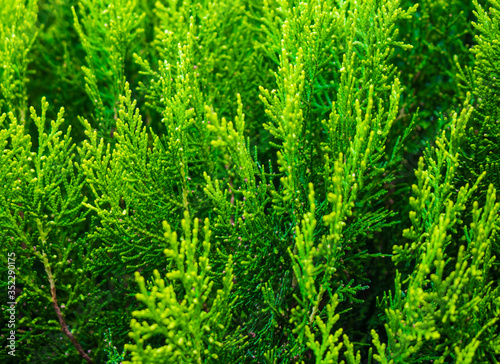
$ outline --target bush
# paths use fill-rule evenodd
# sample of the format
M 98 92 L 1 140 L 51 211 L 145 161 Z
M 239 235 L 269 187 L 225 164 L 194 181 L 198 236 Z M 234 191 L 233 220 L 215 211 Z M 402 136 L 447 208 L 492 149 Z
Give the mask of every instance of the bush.
M 0 360 L 10 363 L 374 363 L 497 363 L 500 359 L 499 227 L 499 178 L 500 2 L 368 0 L 364 1 L 224 0 L 100 1 L 4 0 L 0 13 L 0 233 L 3 304 Z

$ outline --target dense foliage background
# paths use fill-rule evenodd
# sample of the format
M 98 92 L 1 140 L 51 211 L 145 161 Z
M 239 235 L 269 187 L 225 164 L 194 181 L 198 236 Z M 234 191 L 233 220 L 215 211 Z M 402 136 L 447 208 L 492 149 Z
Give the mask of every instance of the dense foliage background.
M 375 363 L 496 363 L 500 361 L 499 219 L 497 197 L 500 184 L 500 5 L 499 1 L 436 0 L 197 0 L 0 0 L 0 225 L 2 314 L 0 361 L 7 363 Z M 13 290 L 7 254 L 15 252 L 16 339 L 15 356 L 9 355 L 8 292 Z

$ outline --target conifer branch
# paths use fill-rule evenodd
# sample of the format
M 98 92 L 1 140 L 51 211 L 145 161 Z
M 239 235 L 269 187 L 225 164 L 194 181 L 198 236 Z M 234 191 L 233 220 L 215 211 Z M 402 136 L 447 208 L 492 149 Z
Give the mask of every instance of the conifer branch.
M 457 363 L 496 362 L 500 352 L 499 188 L 500 184 L 498 85 L 500 1 L 480 1 L 322 0 L 217 0 L 197 1 L 77 0 L 65 7 L 55 0 L 4 0 L 0 9 L 0 274 L 7 277 L 0 282 L 17 311 L 0 310 L 1 347 L 11 348 L 15 329 L 15 351 L 0 351 L 0 362 L 12 362 L 12 355 L 23 362 L 236 363 Z
M 50 288 L 52 304 L 60 325 L 61 331 L 67 336 L 78 352 L 83 358 L 85 360 L 89 363 L 93 362 L 86 352 L 85 354 L 83 349 L 77 340 L 68 328 L 68 327 L 62 313 L 57 301 L 57 293 L 55 284 L 55 280 L 53 276 L 50 264 L 44 251 L 42 254 L 44 267 L 50 284 Z

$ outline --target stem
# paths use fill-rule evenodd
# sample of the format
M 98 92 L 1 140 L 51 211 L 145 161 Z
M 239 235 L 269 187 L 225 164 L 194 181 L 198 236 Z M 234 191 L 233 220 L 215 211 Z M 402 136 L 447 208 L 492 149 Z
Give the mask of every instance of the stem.
M 59 305 L 58 307 L 57 300 L 55 282 L 52 273 L 47 257 L 45 253 L 43 253 L 43 263 L 49 279 L 51 292 L 52 302 L 55 311 L 59 321 L 61 327 L 61 331 L 69 338 L 80 355 L 89 363 L 93 363 L 90 357 L 86 354 L 81 346 L 76 339 L 72 334 L 68 328 L 61 311 Z
M 312 325 L 315 316 L 318 311 L 319 305 L 323 297 L 325 290 L 324 286 L 322 285 L 319 292 L 318 297 L 312 309 L 311 314 L 309 318 L 309 325 Z
M 292 280 L 292 290 L 293 288 L 294 290 L 298 283 L 297 278 L 295 274 L 295 272 L 292 268 L 293 279 Z M 298 251 L 298 249 L 296 243 L 294 244 L 293 255 L 296 255 Z

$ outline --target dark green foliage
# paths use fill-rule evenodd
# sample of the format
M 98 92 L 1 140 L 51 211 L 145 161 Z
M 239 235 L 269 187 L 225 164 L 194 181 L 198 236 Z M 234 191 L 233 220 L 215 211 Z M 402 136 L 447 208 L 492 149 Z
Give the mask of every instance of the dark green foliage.
M 470 51 L 475 57 L 474 71 L 470 75 L 470 80 L 464 80 L 475 99 L 477 106 L 468 130 L 468 138 L 470 142 L 463 152 L 464 168 L 468 176 L 476 177 L 483 172 L 488 172 L 482 187 L 482 193 L 486 192 L 489 183 L 493 183 L 497 189 L 500 185 L 499 160 L 497 153 L 498 138 L 500 130 L 498 106 L 499 84 L 496 80 L 500 76 L 496 65 L 500 56 L 497 40 L 500 35 L 498 27 L 500 6 L 496 1 L 490 2 L 491 6 L 487 12 L 477 1 L 473 1 L 476 7 L 475 14 L 478 21 L 472 23 L 477 32 L 476 37 L 477 44 Z
M 497 76 L 500 37 L 499 2 L 368 0 L 359 1 L 231 0 L 127 0 L 35 1 L 5 0 L 0 11 L 0 228 L 2 292 L 8 291 L 7 255 L 16 254 L 16 357 L 0 351 L 1 362 L 214 363 L 497 363 L 500 355 L 499 236 L 499 118 Z M 8 327 L 2 325 L 1 347 L 7 346 Z M 10 318 L 6 310 L 1 313 L 2 324 Z

